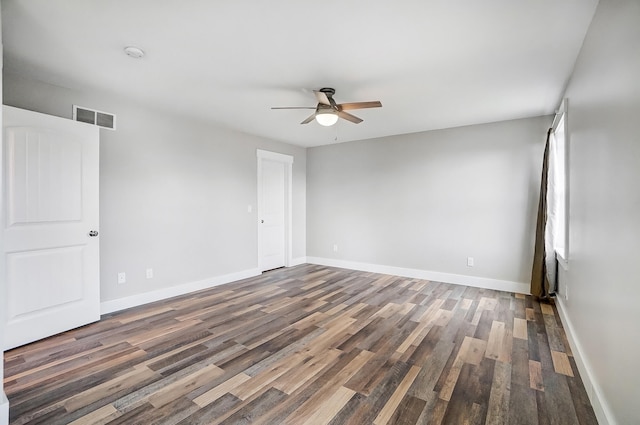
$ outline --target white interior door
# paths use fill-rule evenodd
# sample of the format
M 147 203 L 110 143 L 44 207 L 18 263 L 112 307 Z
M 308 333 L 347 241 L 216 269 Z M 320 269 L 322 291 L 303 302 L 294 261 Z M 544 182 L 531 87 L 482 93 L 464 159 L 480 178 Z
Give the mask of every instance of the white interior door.
M 263 160 L 262 167 L 262 203 L 260 207 L 260 211 L 262 230 L 262 270 L 268 270 L 285 266 L 285 230 L 284 226 L 285 218 L 284 210 L 285 188 L 285 180 L 284 163 L 267 160 Z
M 258 210 L 260 223 L 259 234 L 259 250 L 260 254 L 259 265 L 261 271 L 269 270 L 288 265 L 290 253 L 290 181 L 292 157 L 263 151 L 259 151 L 259 206 Z M 264 153 L 260 158 L 260 152 Z
M 7 321 L 5 331 L 5 350 L 95 321 L 100 319 L 99 292 L 98 190 L 99 142 L 99 128 L 69 120 L 5 106 L 3 112 L 4 201 L 3 229 L 7 302 Z

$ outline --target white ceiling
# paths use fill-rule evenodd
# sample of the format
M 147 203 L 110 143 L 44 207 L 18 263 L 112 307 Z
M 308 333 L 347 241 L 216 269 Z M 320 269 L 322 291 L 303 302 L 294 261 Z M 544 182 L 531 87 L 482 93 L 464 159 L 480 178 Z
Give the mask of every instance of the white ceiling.
M 73 89 L 95 89 L 118 93 L 161 108 L 201 118 L 248 133 L 307 147 L 346 141 L 550 114 L 559 102 L 597 4 L 597 0 L 395 0 L 269 0 L 2 0 L 4 56 L 5 70 Z M 312 90 L 330 86 L 336 89 L 335 99 L 339 102 L 381 100 L 383 108 L 352 111 L 365 121 L 357 125 L 341 120 L 335 127 L 325 128 L 314 122 L 304 125 L 298 124 L 313 111 L 301 110 L 271 110 L 270 106 L 316 106 Z M 130 58 L 122 51 L 127 45 L 140 46 L 147 54 L 141 61 Z

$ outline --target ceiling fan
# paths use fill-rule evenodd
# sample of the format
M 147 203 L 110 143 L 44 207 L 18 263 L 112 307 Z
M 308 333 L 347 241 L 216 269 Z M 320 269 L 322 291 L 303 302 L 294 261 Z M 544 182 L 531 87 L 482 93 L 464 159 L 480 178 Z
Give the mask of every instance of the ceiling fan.
M 382 107 L 381 101 L 358 102 L 337 104 L 333 98 L 335 91 L 333 88 L 322 88 L 319 90 L 313 90 L 318 103 L 316 107 L 273 107 L 270 109 L 315 109 L 314 113 L 300 123 L 307 124 L 315 119 L 320 124 L 324 126 L 330 126 L 335 124 L 339 117 L 356 124 L 362 122 L 363 120 L 345 111 L 349 110 Z

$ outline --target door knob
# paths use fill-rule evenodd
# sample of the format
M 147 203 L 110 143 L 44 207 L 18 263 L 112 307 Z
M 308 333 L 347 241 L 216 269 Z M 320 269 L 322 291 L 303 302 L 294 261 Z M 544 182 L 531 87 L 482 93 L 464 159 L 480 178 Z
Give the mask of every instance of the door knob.
M 98 236 L 99 232 L 95 230 L 91 230 L 88 235 L 91 237 L 95 237 Z
M 264 222 L 263 218 L 261 221 L 261 224 L 265 223 Z

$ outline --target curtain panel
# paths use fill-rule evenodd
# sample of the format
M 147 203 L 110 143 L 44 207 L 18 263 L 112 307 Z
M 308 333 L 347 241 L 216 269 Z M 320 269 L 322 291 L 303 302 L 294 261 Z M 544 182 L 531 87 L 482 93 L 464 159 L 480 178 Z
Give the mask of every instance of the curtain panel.
M 549 179 L 551 144 L 551 139 L 554 131 L 550 128 L 547 133 L 543 159 L 539 201 L 538 207 L 534 254 L 531 279 L 530 293 L 535 296 L 541 299 L 546 299 L 555 291 L 557 271 L 557 263 L 553 246 L 551 231 L 548 227 L 548 213 Z

